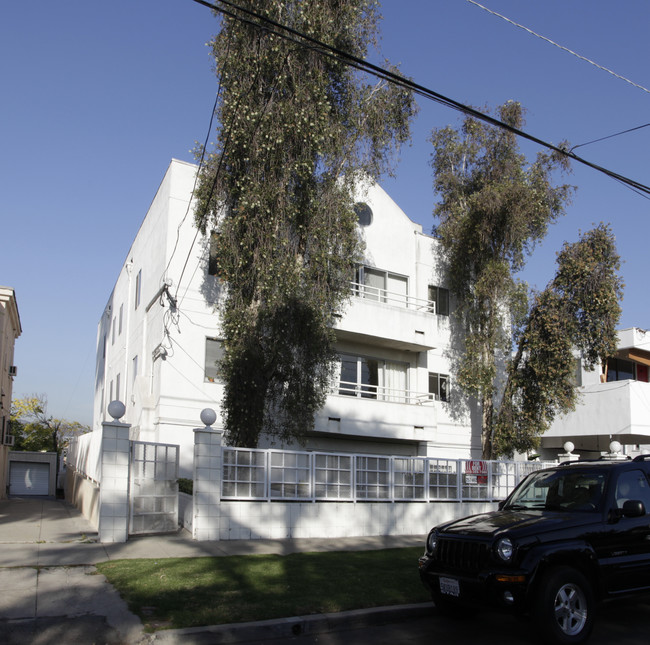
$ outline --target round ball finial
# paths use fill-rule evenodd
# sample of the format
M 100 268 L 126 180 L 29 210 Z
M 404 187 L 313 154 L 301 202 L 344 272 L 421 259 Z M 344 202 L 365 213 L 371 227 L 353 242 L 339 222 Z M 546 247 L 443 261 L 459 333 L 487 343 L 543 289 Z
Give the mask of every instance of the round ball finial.
M 126 411 L 125 405 L 119 400 L 110 402 L 107 409 L 110 416 L 116 421 L 117 421 L 123 417 Z
M 609 446 L 610 450 L 611 453 L 615 454 L 620 453 L 622 448 L 621 444 L 617 441 L 612 441 Z
M 569 441 L 568 441 L 564 443 L 563 447 L 566 453 L 569 454 L 575 449 L 575 446 L 573 442 Z
M 215 422 L 217 417 L 216 412 L 210 408 L 206 408 L 201 411 L 200 416 L 201 421 L 206 427 L 210 427 Z

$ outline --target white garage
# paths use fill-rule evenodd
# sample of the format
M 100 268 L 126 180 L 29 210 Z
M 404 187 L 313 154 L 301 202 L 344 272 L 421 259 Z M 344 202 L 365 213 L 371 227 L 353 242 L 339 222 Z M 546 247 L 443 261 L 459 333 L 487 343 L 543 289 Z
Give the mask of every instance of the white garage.
M 53 452 L 28 452 L 10 451 L 9 456 L 9 486 L 8 495 L 13 496 L 47 496 L 54 497 L 56 493 L 55 483 L 57 454 Z

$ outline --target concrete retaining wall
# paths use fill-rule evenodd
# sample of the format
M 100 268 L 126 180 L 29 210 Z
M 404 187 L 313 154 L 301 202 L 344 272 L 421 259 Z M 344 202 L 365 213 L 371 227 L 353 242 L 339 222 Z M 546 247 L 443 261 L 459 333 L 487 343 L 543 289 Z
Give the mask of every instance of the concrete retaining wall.
M 66 479 L 64 488 L 65 492 L 65 499 L 79 509 L 84 517 L 88 520 L 95 529 L 98 529 L 99 521 L 99 495 L 100 489 L 98 484 L 85 477 L 80 473 L 75 471 L 71 468 L 66 468 Z
M 468 503 L 446 502 L 424 503 L 413 502 L 397 503 L 347 503 L 331 502 L 297 503 L 287 502 L 221 501 L 218 521 L 219 529 L 218 537 L 211 538 L 220 540 L 337 537 L 396 535 L 425 535 L 432 526 L 450 520 L 496 509 L 497 503 Z M 192 533 L 192 497 L 183 494 L 183 514 L 179 505 L 179 521 Z

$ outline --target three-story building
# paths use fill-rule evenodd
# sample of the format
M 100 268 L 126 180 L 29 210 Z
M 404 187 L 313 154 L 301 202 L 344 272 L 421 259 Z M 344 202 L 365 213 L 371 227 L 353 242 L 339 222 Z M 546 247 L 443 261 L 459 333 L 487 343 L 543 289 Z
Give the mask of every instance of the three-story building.
M 350 300 L 335 326 L 339 357 L 336 381 L 306 440 L 306 449 L 367 454 L 430 455 L 465 458 L 480 456 L 479 428 L 472 429 L 470 418 L 476 418 L 454 394 L 451 357 L 454 347 L 448 316 L 453 306 L 436 258 L 436 241 L 410 220 L 377 184 L 359 192 L 357 207 L 359 231 L 365 242 L 365 255 L 350 282 Z M 191 475 L 193 432 L 203 408 L 212 407 L 219 413 L 223 392 L 218 366 L 222 346 L 217 305 L 225 287 L 211 272 L 211 239 L 194 228 L 192 195 L 197 166 L 173 159 L 125 260 L 98 326 L 94 413 L 95 429 L 106 419 L 108 402 L 118 399 L 127 405 L 124 420 L 132 425 L 132 439 L 181 445 L 181 476 Z M 271 437 L 264 437 L 261 447 L 275 446 Z

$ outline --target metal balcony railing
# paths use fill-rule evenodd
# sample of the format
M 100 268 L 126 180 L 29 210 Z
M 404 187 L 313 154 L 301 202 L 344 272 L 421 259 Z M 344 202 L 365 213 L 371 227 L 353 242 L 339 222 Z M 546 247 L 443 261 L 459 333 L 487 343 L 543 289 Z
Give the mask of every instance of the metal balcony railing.
M 431 403 L 437 399 L 436 395 L 431 393 L 424 393 L 407 390 L 376 385 L 362 384 L 354 382 L 340 381 L 336 386 L 332 388 L 332 393 L 344 396 L 351 396 L 365 399 L 389 402 L 393 402 L 417 405 Z
M 385 303 L 395 306 L 436 314 L 436 303 L 430 300 L 417 298 L 403 293 L 393 292 L 380 288 L 355 282 L 351 282 L 351 289 L 354 296 L 373 301 Z

